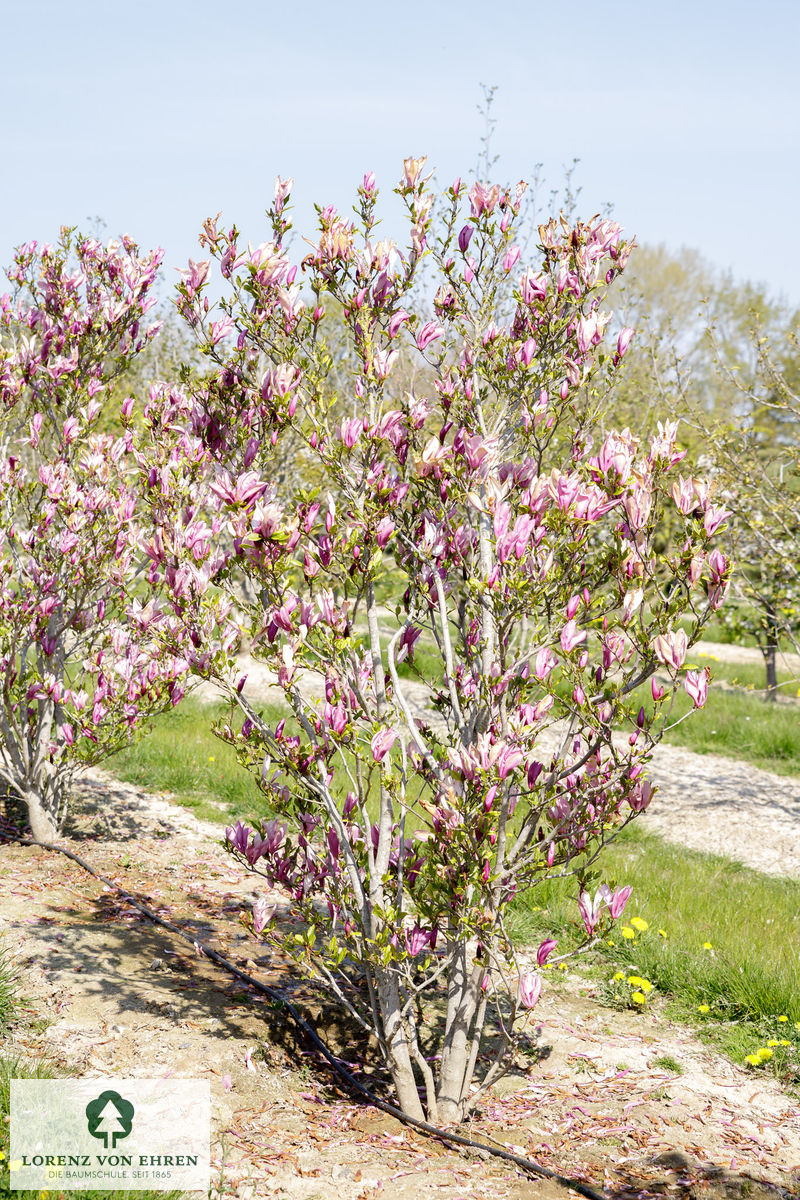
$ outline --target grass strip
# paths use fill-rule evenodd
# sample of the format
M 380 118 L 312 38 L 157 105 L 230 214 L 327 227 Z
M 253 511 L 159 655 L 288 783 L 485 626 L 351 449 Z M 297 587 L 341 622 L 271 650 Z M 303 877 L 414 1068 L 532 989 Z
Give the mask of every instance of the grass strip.
M 0 1035 L 6 1034 L 18 1010 L 18 1004 L 16 982 L 16 974 L 11 964 L 8 948 L 0 940 Z
M 141 740 L 108 760 L 105 768 L 116 777 L 150 792 L 167 792 L 202 819 L 220 823 L 247 815 L 268 813 L 267 801 L 249 773 L 238 765 L 235 751 L 211 732 L 214 724 L 230 717 L 230 707 L 222 704 L 205 704 L 189 697 L 169 713 L 154 720 L 152 730 Z M 280 710 L 265 707 L 262 711 L 275 723 L 280 719 Z
M 607 848 L 601 869 L 603 878 L 618 885 L 631 882 L 635 890 L 622 919 L 590 960 L 593 975 L 604 983 L 599 996 L 611 1005 L 645 1009 L 655 996 L 668 996 L 670 1014 L 695 1026 L 739 1064 L 747 1064 L 747 1055 L 766 1047 L 774 1052 L 757 1066 L 769 1067 L 791 1083 L 800 1084 L 800 962 L 796 949 L 800 941 L 800 881 L 767 876 L 729 859 L 691 851 L 632 825 Z M 512 931 L 517 942 L 528 945 L 550 935 L 560 938 L 559 952 L 578 942 L 581 934 L 573 881 L 556 879 L 514 899 Z M 628 983 L 630 976 L 652 984 L 652 992 Z M 631 999 L 637 991 L 646 998 L 641 1006 Z

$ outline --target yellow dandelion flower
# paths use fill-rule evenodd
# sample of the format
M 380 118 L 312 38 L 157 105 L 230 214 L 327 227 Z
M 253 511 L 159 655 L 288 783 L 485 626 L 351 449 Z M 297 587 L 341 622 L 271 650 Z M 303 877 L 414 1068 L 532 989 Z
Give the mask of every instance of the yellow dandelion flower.
M 637 915 L 636 917 L 631 918 L 630 924 L 638 931 L 643 932 L 649 928 L 648 923 Z
M 557 970 L 562 971 L 566 971 L 567 967 L 565 963 L 558 963 L 557 966 Z
M 709 942 L 704 942 L 702 948 L 706 950 L 711 950 L 713 949 L 713 945 Z
M 624 972 L 618 971 L 614 974 L 613 979 L 617 981 L 623 980 L 625 977 Z
M 788 1017 L 786 1014 L 782 1014 L 778 1016 L 778 1021 L 782 1023 L 788 1022 Z
M 663 929 L 659 929 L 658 932 L 659 936 L 660 936 L 665 939 L 667 938 L 667 932 Z
M 767 1041 L 766 1045 L 769 1047 L 774 1047 L 780 1045 L 778 1039 L 772 1038 Z
M 613 939 L 607 939 L 607 945 L 611 947 L 615 947 L 615 943 Z
M 4 1152 L 0 1151 L 0 1161 L 4 1160 L 6 1156 L 5 1156 Z
M 786 1047 L 791 1045 L 790 1041 L 786 1039 L 780 1039 L 779 1045 Z
M 215 757 L 214 755 L 210 755 L 208 760 L 210 764 L 211 763 L 215 762 Z
M 759 1066 L 761 1062 L 760 1056 L 756 1053 L 752 1053 L 745 1056 L 745 1061 L 753 1066 Z
M 634 929 L 630 926 L 623 926 L 621 931 L 624 938 L 630 940 L 635 938 L 635 933 Z
M 698 1006 L 698 1011 L 703 1014 L 706 1014 L 710 1012 L 710 1006 L 704 1003 Z
M 763 1062 L 769 1061 L 773 1057 L 774 1051 L 769 1048 L 762 1048 L 757 1052 L 760 1061 Z
M 631 999 L 635 1004 L 640 1005 L 644 1005 L 646 1002 L 646 998 L 645 994 L 641 991 L 636 991 L 631 994 Z

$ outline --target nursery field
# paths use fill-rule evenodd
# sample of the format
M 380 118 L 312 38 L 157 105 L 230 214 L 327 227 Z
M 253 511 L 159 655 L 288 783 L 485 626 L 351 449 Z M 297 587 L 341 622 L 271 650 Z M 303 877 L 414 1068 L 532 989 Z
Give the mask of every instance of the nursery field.
M 265 891 L 227 856 L 219 842 L 225 822 L 267 809 L 226 746 L 209 732 L 213 705 L 193 700 L 181 706 L 142 743 L 83 779 L 64 843 L 116 886 L 110 887 L 58 853 L 8 843 L 2 848 L 0 1006 L 3 1062 L 0 1101 L 8 1109 L 8 1077 L 35 1070 L 81 1076 L 172 1074 L 211 1081 L 213 1195 L 318 1200 L 382 1197 L 554 1197 L 568 1194 L 552 1180 L 532 1181 L 484 1152 L 459 1153 L 353 1097 L 320 1060 L 280 1005 L 230 975 L 190 944 L 147 920 L 129 899 L 137 899 L 299 1006 L 335 1054 L 378 1096 L 390 1096 L 380 1071 L 357 1030 L 277 952 L 257 943 L 238 920 Z M 800 798 L 792 771 L 771 775 L 768 737 L 749 766 L 744 738 L 736 758 L 716 754 L 711 738 L 732 698 L 768 726 L 794 705 L 766 706 L 756 696 L 711 689 L 701 755 L 679 744 L 661 746 L 653 763 L 660 790 L 647 817 L 608 849 L 604 874 L 619 883 L 635 881 L 634 896 L 611 938 L 589 956 L 546 971 L 546 986 L 515 1064 L 471 1119 L 469 1132 L 619 1199 L 665 1195 L 724 1197 L 793 1196 L 800 1190 L 800 964 Z M 521 955 L 551 934 L 564 950 L 579 940 L 574 899 L 556 879 L 513 905 L 513 934 Z M 747 663 L 721 664 L 719 646 L 703 650 L 730 687 L 748 686 Z M 280 927 L 291 930 L 293 915 L 284 898 L 276 895 Z M 8 1144 L 0 1124 L 0 1167 L 7 1164 Z M 680 846 L 669 843 L 678 826 L 675 807 L 680 806 Z M 793 753 L 771 763 L 793 764 Z

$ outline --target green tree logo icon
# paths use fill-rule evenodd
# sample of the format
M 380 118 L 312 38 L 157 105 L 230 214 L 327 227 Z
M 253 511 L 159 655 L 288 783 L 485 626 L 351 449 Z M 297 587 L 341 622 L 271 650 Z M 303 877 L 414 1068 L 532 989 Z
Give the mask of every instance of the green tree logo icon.
M 106 1090 L 87 1105 L 85 1112 L 87 1119 L 89 1132 L 94 1137 L 102 1140 L 106 1149 L 114 1149 L 118 1140 L 125 1138 L 130 1135 L 135 1110 L 133 1104 L 121 1097 L 116 1091 Z

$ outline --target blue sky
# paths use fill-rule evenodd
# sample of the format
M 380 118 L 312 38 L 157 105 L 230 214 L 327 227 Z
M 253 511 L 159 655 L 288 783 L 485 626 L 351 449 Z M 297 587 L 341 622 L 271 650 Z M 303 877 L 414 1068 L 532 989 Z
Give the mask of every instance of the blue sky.
M 470 0 L 421 4 L 250 0 L 139 0 L 125 5 L 109 0 L 0 0 L 4 46 L 0 262 L 20 240 L 54 238 L 61 223 L 83 224 L 97 214 L 111 233 L 130 232 L 143 246 L 164 245 L 170 270 L 198 252 L 195 240 L 203 219 L 219 210 L 256 243 L 266 235 L 263 215 L 276 174 L 295 176 L 296 224 L 307 226 L 315 200 L 348 208 L 363 171 L 372 168 L 388 193 L 409 153 L 425 154 L 444 184 L 475 169 L 481 132 L 480 84 L 496 85 L 495 175 L 502 181 L 530 178 L 537 162 L 555 186 L 574 157 L 586 216 L 611 202 L 616 218 L 642 241 L 697 247 L 715 263 L 799 305 L 800 117 L 800 6 L 787 1 L 679 0 L 660 6 L 643 0 L 477 3 Z

